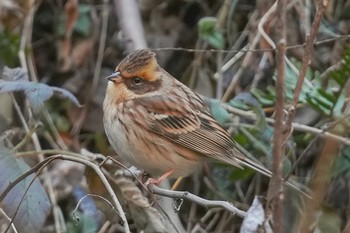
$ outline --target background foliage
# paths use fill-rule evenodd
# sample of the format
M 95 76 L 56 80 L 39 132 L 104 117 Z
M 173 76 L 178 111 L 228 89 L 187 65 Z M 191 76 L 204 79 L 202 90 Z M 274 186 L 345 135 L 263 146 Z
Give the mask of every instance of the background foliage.
M 252 156 L 267 168 L 272 169 L 272 157 L 276 91 L 276 51 L 270 43 L 277 40 L 276 12 L 268 13 L 276 1 L 270 0 L 254 1 L 222 0 L 218 1 L 172 0 L 161 1 L 157 0 L 124 1 L 53 0 L 45 1 L 1 0 L 0 5 L 0 156 L 0 232 L 16 228 L 18 232 L 123 232 L 122 217 L 114 207 L 113 200 L 101 179 L 89 165 L 63 160 L 47 160 L 56 155 L 63 154 L 99 164 L 107 154 L 119 159 L 107 142 L 102 123 L 102 106 L 106 83 L 105 79 L 130 49 L 131 40 L 127 30 L 133 31 L 140 27 L 126 24 L 135 23 L 138 15 L 131 15 L 125 20 L 120 12 L 122 4 L 130 4 L 141 17 L 141 30 L 136 31 L 147 46 L 156 52 L 160 64 L 171 74 L 203 96 L 214 117 L 229 131 L 248 156 Z M 311 213 L 312 218 L 308 219 L 309 232 L 347 232 L 350 228 L 349 214 L 350 166 L 349 112 L 350 76 L 349 14 L 350 0 L 329 1 L 319 29 L 310 62 L 301 91 L 291 132 L 285 142 L 286 148 L 283 154 L 283 176 L 291 178 L 304 190 L 311 190 L 315 202 L 303 198 L 295 191 L 286 189 L 283 206 L 284 232 L 298 232 L 304 216 Z M 222 208 L 204 208 L 193 202 L 176 199 L 161 199 L 149 193 L 138 183 L 120 173 L 121 167 L 114 162 L 108 161 L 101 168 L 122 204 L 132 232 L 256 232 L 259 224 L 266 220 L 264 227 L 267 233 L 270 229 L 269 200 L 257 196 L 266 197 L 269 179 L 250 169 L 240 169 L 220 164 L 207 164 L 192 177 L 184 180 L 177 189 L 189 191 L 200 197 L 233 202 L 234 206 L 249 213 L 245 220 Z M 291 104 L 304 54 L 305 37 L 310 32 L 317 8 L 317 1 L 299 0 L 288 1 L 287 14 L 285 93 L 286 111 Z M 306 206 L 317 202 L 315 210 Z M 248 219 L 254 214 L 260 218 Z M 14 227 L 8 227 L 12 218 Z M 11 189 L 18 177 L 18 184 Z M 138 197 L 132 200 L 130 193 Z

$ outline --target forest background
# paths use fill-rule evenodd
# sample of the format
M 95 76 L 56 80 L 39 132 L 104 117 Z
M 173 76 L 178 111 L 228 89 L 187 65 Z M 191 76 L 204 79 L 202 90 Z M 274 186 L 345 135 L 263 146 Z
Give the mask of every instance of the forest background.
M 0 0 L 0 232 L 246 232 L 350 232 L 350 123 L 349 119 L 350 71 L 350 1 L 306 0 L 275 1 L 271 0 L 206 0 L 202 1 L 190 0 L 94 0 Z M 273 172 L 271 180 L 248 168 L 242 169 L 220 164 L 207 164 L 194 175 L 183 180 L 175 191 L 169 190 L 174 181 L 166 182 L 160 187 L 146 187 L 128 172 L 123 165 L 129 166 L 111 149 L 104 133 L 102 118 L 102 105 L 107 81 L 103 78 L 112 73 L 117 63 L 133 50 L 147 47 L 156 52 L 159 63 L 171 74 L 203 97 L 215 119 L 232 135 L 246 155 L 262 164 Z M 287 179 L 297 185 L 302 192 L 287 188 L 282 182 Z

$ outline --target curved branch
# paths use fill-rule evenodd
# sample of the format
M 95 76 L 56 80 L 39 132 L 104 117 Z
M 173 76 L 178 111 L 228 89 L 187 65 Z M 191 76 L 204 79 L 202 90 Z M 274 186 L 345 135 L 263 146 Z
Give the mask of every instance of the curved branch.
M 31 174 L 35 172 L 40 170 L 40 169 L 56 159 L 66 160 L 74 162 L 77 162 L 85 165 L 88 166 L 94 170 L 100 178 L 109 194 L 111 196 L 112 202 L 114 206 L 118 212 L 121 219 L 122 219 L 125 232 L 130 233 L 129 225 L 128 224 L 124 211 L 113 190 L 105 175 L 103 173 L 99 166 L 89 161 L 85 158 L 81 156 L 74 156 L 58 154 L 59 155 L 54 155 L 46 159 L 39 163 L 31 169 L 19 177 L 6 187 L 5 191 L 0 195 L 0 201 L 3 199 L 12 188 L 26 177 Z

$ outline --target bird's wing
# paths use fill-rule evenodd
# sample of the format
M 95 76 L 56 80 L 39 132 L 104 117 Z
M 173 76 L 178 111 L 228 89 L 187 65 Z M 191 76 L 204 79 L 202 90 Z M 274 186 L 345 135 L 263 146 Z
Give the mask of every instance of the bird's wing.
M 207 109 L 201 99 L 196 95 L 192 94 L 189 98 L 183 96 L 179 97 L 173 96 L 156 96 L 144 98 L 140 102 L 150 117 L 146 120 L 149 127 L 153 132 L 164 137 L 180 146 L 184 147 L 200 154 L 220 161 L 229 163 L 238 166 L 237 157 L 243 156 L 235 149 L 235 144 L 228 133 L 218 124 L 208 112 Z

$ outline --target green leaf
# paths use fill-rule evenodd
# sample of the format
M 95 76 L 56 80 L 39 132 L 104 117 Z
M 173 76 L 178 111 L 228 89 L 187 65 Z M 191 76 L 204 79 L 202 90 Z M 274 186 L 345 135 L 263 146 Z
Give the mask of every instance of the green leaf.
M 69 132 L 69 131 L 71 128 L 71 123 L 66 117 L 62 115 L 57 113 L 58 112 L 52 112 L 51 115 L 56 127 L 59 132 Z
M 312 99 L 314 103 L 316 103 L 324 108 L 329 111 L 330 111 L 332 107 L 332 103 L 328 101 L 328 100 L 324 98 L 320 95 L 318 96 L 316 96 Z
M 232 99 L 227 103 L 233 107 L 244 110 L 250 110 L 249 106 L 248 106 L 244 103 L 242 103 L 242 101 L 236 99 Z
M 75 32 L 85 37 L 89 36 L 91 32 L 91 24 L 90 13 L 91 9 L 90 5 L 84 4 L 80 4 L 78 8 L 79 12 L 79 16 L 74 29 Z
M 42 83 L 33 82 L 25 81 L 8 81 L 0 80 L 0 93 L 13 92 L 20 91 L 24 92 L 28 100 L 34 111 L 38 112 L 44 105 L 44 101 L 48 100 L 55 92 L 69 99 L 78 106 L 81 106 L 76 98 L 73 94 L 66 90 L 58 87 L 52 87 Z M 4 69 L 5 77 L 9 73 L 11 69 Z
M 251 109 L 256 115 L 258 119 L 257 120 L 255 126 L 260 130 L 264 130 L 264 129 L 267 125 L 266 119 L 265 118 L 265 114 L 259 102 L 256 97 L 249 92 L 241 92 L 229 102 L 230 106 L 234 104 L 243 106 L 245 107 L 241 109 L 249 110 Z
M 317 89 L 319 95 L 320 95 L 329 101 L 329 102 L 334 103 L 335 103 L 336 99 L 334 95 L 325 91 L 324 89 Z
M 86 4 L 79 4 L 78 8 L 79 14 L 76 24 L 75 24 L 73 32 L 79 35 L 84 37 L 88 37 L 91 33 L 92 29 L 92 24 L 90 16 L 91 12 L 91 6 Z M 61 37 L 65 36 L 66 30 L 66 15 L 61 15 L 58 20 L 56 31 L 59 36 Z
M 73 188 L 72 195 L 75 200 L 80 202 L 79 209 L 79 211 L 73 211 L 72 213 L 72 217 L 75 222 L 77 227 L 79 227 L 80 231 L 80 232 L 89 233 L 94 233 L 98 231 L 99 219 L 100 214 L 95 204 L 94 200 L 92 196 L 86 196 L 86 190 L 82 187 L 78 185 Z
M 17 184 L 6 196 L 2 202 L 2 207 L 6 213 L 12 219 L 23 196 L 25 196 L 19 208 L 16 216 L 14 219 L 14 224 L 18 232 L 35 233 L 40 231 L 45 221 L 50 209 L 50 203 L 47 195 L 41 183 L 36 179 L 31 185 L 26 194 L 25 191 L 34 177 L 34 175 L 30 175 Z M 18 177 L 30 169 L 30 168 L 22 159 L 17 159 L 11 151 L 1 146 L 0 147 L 0 193 L 2 193 L 8 185 Z
M 231 117 L 227 110 L 221 106 L 220 101 L 216 99 L 210 98 L 204 98 L 204 99 L 206 103 L 209 107 L 211 111 L 211 113 L 214 118 L 219 124 L 223 124 L 230 121 Z
M 340 115 L 342 114 L 342 110 L 346 100 L 345 96 L 343 94 L 339 95 L 339 96 L 334 106 L 333 107 L 333 112 L 334 114 L 339 116 Z
M 282 168 L 282 172 L 283 176 L 287 175 L 291 170 L 292 168 L 292 164 L 290 160 L 288 159 L 284 159 L 283 161 Z
M 224 46 L 224 39 L 223 35 L 220 30 L 217 21 L 218 20 L 214 17 L 203 17 L 203 18 L 199 20 L 198 24 L 199 30 L 199 37 L 214 47 L 218 49 L 222 49 Z
M 319 232 L 324 233 L 340 233 L 341 231 L 341 223 L 342 221 L 339 215 L 335 212 L 329 209 L 324 208 L 318 220 L 318 224 Z
M 250 91 L 253 96 L 263 105 L 266 106 L 270 106 L 274 105 L 275 99 L 275 92 L 271 93 L 266 93 L 260 90 L 255 88 Z
M 247 145 L 249 142 L 248 138 L 243 134 L 241 133 L 237 134 L 234 136 L 234 139 L 238 144 L 243 145 Z
M 344 173 L 345 173 L 350 170 L 350 147 L 348 146 L 346 146 L 341 152 L 341 156 L 338 157 L 335 163 L 333 174 L 334 177 L 338 176 Z
M 314 80 L 315 86 L 317 87 L 310 92 L 306 94 L 307 98 L 306 99 L 309 104 L 314 108 L 319 111 L 327 115 L 341 115 L 343 107 L 345 103 L 344 89 L 346 84 L 350 77 L 350 46 L 347 46 L 344 51 L 343 56 L 343 62 L 337 70 L 333 70 L 329 75 L 330 76 L 330 80 L 327 87 L 321 87 L 321 81 L 319 77 Z M 336 91 L 333 91 L 335 87 Z
M 4 31 L 0 29 L 0 60 L 3 60 L 6 65 L 11 66 L 15 66 L 18 60 L 18 55 L 20 44 L 20 34 Z
M 314 99 L 309 98 L 308 100 L 307 98 L 307 103 L 313 108 L 318 111 L 326 115 L 330 115 L 330 110 L 329 112 L 328 108 L 325 108 L 317 103 Z
M 75 218 L 74 223 L 72 222 L 68 222 L 67 226 L 68 230 L 69 233 L 94 233 L 98 232 L 98 227 L 96 224 L 96 219 L 94 219 L 86 214 L 82 213 L 79 211 L 77 211 L 76 216 L 76 220 Z
M 231 181 L 233 181 L 244 180 L 249 178 L 253 176 L 255 172 L 254 170 L 246 167 L 243 168 L 245 169 L 235 168 L 233 167 L 231 170 L 229 177 Z

